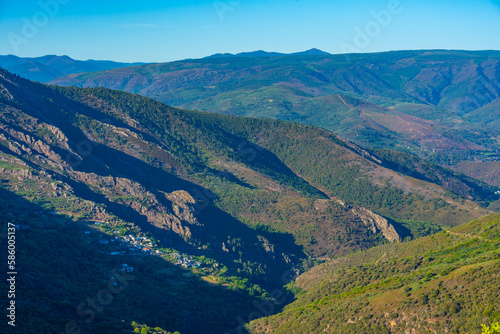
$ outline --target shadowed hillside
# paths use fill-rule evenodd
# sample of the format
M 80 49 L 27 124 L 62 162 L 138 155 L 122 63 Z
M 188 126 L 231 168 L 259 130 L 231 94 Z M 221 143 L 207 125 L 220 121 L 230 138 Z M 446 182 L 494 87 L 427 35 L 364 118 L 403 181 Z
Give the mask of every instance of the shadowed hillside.
M 247 118 L 173 108 L 143 96 L 101 88 L 87 89 L 41 85 L 0 70 L 0 178 L 4 198 L 20 198 L 13 201 L 5 199 L 6 210 L 15 209 L 6 219 L 19 219 L 34 239 L 47 237 L 47 244 L 39 245 L 39 252 L 25 258 L 30 263 L 37 263 L 39 275 L 25 276 L 25 284 L 35 287 L 23 301 L 32 313 L 52 314 L 54 318 L 65 319 L 81 296 L 90 293 L 90 284 L 116 266 L 123 271 L 131 265 L 144 283 L 138 287 L 154 286 L 134 302 L 116 303 L 93 330 L 99 332 L 126 329 L 130 322 L 186 333 L 213 332 L 228 331 L 237 327 L 255 302 L 263 303 L 277 312 L 292 299 L 292 293 L 285 290 L 284 285 L 319 262 L 387 243 L 396 243 L 434 233 L 447 226 L 454 226 L 489 213 L 486 207 L 499 198 L 494 187 L 404 154 L 387 151 L 368 151 L 321 128 L 277 120 Z M 93 262 L 83 279 L 69 271 L 64 282 L 47 278 L 57 259 L 72 261 L 68 268 L 90 261 L 98 255 L 103 262 Z M 211 309 L 198 297 L 219 293 Z M 32 327 L 45 330 L 50 322 L 35 316 Z M 65 289 L 57 295 L 58 288 L 45 290 L 36 288 L 43 281 Z M 192 285 L 186 300 L 177 302 L 182 290 Z M 171 312 L 172 303 L 180 307 Z M 56 245 L 53 252 L 45 247 Z M 130 312 L 136 305 L 136 315 Z M 130 293 L 140 294 L 139 288 Z
M 495 107 L 500 96 L 499 53 L 494 51 L 437 51 L 403 51 L 372 54 L 295 56 L 229 57 L 209 58 L 110 70 L 101 72 L 72 75 L 54 80 L 53 84 L 86 87 L 101 86 L 141 94 L 175 106 L 227 114 L 281 119 L 319 126 L 335 132 L 348 139 L 373 147 L 403 150 L 446 164 L 450 151 L 467 152 L 481 159 L 486 159 L 485 152 L 495 152 L 498 158 L 498 142 L 494 139 L 500 135 L 495 119 Z

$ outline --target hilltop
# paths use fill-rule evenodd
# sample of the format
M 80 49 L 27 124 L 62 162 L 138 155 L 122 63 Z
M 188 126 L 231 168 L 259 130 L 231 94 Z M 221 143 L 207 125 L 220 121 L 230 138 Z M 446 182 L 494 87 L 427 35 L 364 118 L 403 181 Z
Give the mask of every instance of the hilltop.
M 227 53 L 222 53 L 215 54 L 205 58 L 214 58 L 237 57 L 245 57 L 249 58 L 256 57 L 273 57 L 296 56 L 320 56 L 331 55 L 331 54 L 315 48 L 309 50 L 301 52 L 291 53 L 290 54 L 275 52 L 267 52 L 262 50 L 250 52 L 243 52 L 235 54 Z

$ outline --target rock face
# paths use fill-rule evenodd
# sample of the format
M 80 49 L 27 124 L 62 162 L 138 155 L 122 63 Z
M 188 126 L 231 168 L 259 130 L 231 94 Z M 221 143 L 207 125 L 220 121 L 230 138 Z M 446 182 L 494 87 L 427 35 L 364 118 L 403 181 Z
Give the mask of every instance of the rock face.
M 20 158 L 13 161 L 14 165 L 24 167 L 11 170 L 0 168 L 0 173 L 8 178 L 14 178 L 20 181 L 30 180 L 38 183 L 38 189 L 53 198 L 60 197 L 68 198 L 75 195 L 72 188 L 66 182 L 53 180 L 56 173 L 62 173 L 67 180 L 89 188 L 100 194 L 92 197 L 98 202 L 88 201 L 82 201 L 89 210 L 85 213 L 88 218 L 101 221 L 110 219 L 105 201 L 119 204 L 133 210 L 145 218 L 147 222 L 156 227 L 174 232 L 187 241 L 193 237 L 190 227 L 201 225 L 194 214 L 195 199 L 185 190 L 177 190 L 170 193 L 155 192 L 139 182 L 123 177 L 105 176 L 94 173 L 78 170 L 79 164 L 91 153 L 82 155 L 78 154 L 82 149 L 68 138 L 62 128 L 51 124 L 38 115 L 30 115 L 19 109 L 0 104 L 5 112 L 0 114 L 0 140 L 5 142 L 12 154 Z M 140 137 L 131 129 L 127 129 L 125 133 L 118 133 L 123 137 Z M 88 142 L 90 146 L 93 139 L 86 133 L 87 138 L 80 138 L 81 142 Z M 113 139 L 118 128 L 111 126 L 103 126 L 113 133 Z M 100 195 L 104 195 L 106 200 L 102 200 L 96 200 Z M 30 168 L 23 160 L 28 160 L 32 163 Z M 71 212 L 78 215 L 78 209 Z M 134 158 L 141 155 L 135 153 Z M 41 172 L 35 171 L 41 168 Z M 9 93 L 6 89 L 4 94 Z
M 400 242 L 401 238 L 392 225 L 385 218 L 366 209 L 361 207 L 356 207 L 351 210 L 352 213 L 361 219 L 366 226 L 370 227 L 373 233 L 381 232 L 388 241 L 395 242 Z
M 334 203 L 338 205 L 347 211 L 359 221 L 361 221 L 365 226 L 369 227 L 374 234 L 378 233 L 382 233 L 386 239 L 392 242 L 398 242 L 402 240 L 401 238 L 393 226 L 383 217 L 363 207 L 353 206 L 342 201 L 338 199 L 328 200 L 319 199 L 314 202 L 314 206 L 316 210 L 324 211 L 328 207 L 329 203 Z
M 109 177 L 103 177 L 93 173 L 86 173 L 73 171 L 69 174 L 75 179 L 95 187 L 99 187 L 110 201 L 128 206 L 141 215 L 145 216 L 148 222 L 154 226 L 160 228 L 170 230 L 179 235 L 185 239 L 190 239 L 192 236 L 191 229 L 186 225 L 200 225 L 194 214 L 194 208 L 195 200 L 188 192 L 181 190 L 166 194 L 161 198 L 146 189 L 143 185 L 125 178 Z M 171 206 L 172 210 L 167 209 Z
M 191 225 L 200 225 L 198 221 L 194 215 L 195 209 L 194 205 L 197 204 L 195 200 L 188 192 L 183 190 L 178 190 L 180 191 L 175 191 L 169 194 L 165 194 L 165 196 L 168 200 L 172 202 L 172 207 L 175 215 L 185 222 Z

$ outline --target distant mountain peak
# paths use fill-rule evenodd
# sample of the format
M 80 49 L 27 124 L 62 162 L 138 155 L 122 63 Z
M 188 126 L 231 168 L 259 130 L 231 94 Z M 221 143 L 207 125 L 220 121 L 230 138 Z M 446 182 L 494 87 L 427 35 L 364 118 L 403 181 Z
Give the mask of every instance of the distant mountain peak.
M 218 53 L 205 58 L 217 58 L 240 57 L 248 57 L 246 58 L 255 57 L 277 57 L 290 56 L 294 56 L 309 55 L 307 56 L 321 55 L 326 56 L 331 54 L 316 48 L 313 48 L 308 50 L 300 52 L 292 53 L 288 53 L 270 52 L 262 50 L 253 51 L 249 52 L 243 52 L 235 54 L 229 53 Z
M 329 53 L 316 48 L 313 48 L 306 51 L 293 54 L 294 55 L 328 55 L 332 55 Z

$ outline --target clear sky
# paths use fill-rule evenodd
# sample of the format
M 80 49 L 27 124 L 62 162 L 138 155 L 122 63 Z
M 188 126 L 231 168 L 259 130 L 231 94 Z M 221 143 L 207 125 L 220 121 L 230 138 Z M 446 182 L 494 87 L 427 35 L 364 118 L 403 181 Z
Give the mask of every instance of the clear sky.
M 221 52 L 233 53 L 260 50 L 283 52 L 296 52 L 316 47 L 331 53 L 358 52 L 373 52 L 409 49 L 433 49 L 500 50 L 500 0 L 342 0 L 123 0 L 0 0 L 0 55 L 11 54 L 27 58 L 49 54 L 66 55 L 76 59 L 104 59 L 122 61 L 162 62 L 190 58 L 198 58 Z

